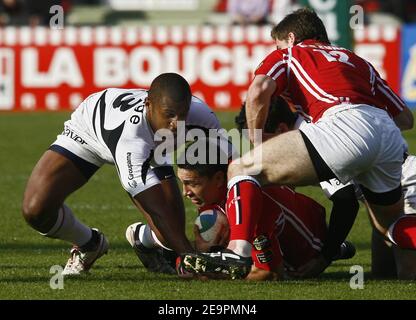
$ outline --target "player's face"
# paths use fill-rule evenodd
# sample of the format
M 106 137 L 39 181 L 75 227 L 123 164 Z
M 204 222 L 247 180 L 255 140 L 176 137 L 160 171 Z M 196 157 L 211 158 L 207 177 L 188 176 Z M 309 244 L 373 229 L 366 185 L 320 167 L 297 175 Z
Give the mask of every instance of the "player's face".
M 183 189 L 183 196 L 189 198 L 192 202 L 192 203 L 198 207 L 205 205 L 214 204 L 219 204 L 223 202 L 225 198 L 226 189 L 225 188 L 225 181 L 224 176 L 222 172 L 218 172 L 212 177 L 200 176 L 196 171 L 178 168 L 178 176 L 182 183 Z
M 185 121 L 189 110 L 189 106 L 158 106 L 150 105 L 150 109 L 149 118 L 152 127 L 155 132 L 160 129 L 167 129 L 175 133 L 176 133 L 178 125 L 178 121 Z
M 287 40 L 282 40 L 276 39 L 275 42 L 277 49 L 285 49 L 289 47 L 289 44 Z

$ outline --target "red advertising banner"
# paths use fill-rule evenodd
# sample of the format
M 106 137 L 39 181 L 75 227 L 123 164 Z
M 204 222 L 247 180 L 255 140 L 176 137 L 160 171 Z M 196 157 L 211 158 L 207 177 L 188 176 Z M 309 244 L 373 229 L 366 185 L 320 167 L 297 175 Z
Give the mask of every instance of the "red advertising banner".
M 182 74 L 191 85 L 194 94 L 205 100 L 214 109 L 240 108 L 255 69 L 259 63 L 274 47 L 270 34 L 271 27 L 207 26 L 188 26 L 156 27 L 146 26 L 141 27 L 66 27 L 62 30 L 45 28 L 13 27 L 0 28 L 0 110 L 68 110 L 77 107 L 80 102 L 92 93 L 110 87 L 139 88 L 147 88 L 157 75 L 164 72 L 177 72 Z M 372 63 L 379 72 L 389 83 L 395 91 L 399 93 L 400 81 L 400 29 L 389 26 L 370 26 L 360 30 L 355 30 L 355 52 Z
M 394 26 L 384 25 L 371 25 L 363 29 L 359 29 L 355 30 L 354 35 L 355 41 L 354 52 L 371 63 L 380 74 L 382 78 L 386 80 L 394 91 L 398 94 L 400 93 L 400 86 L 401 36 L 400 28 Z
M 157 75 L 164 72 L 177 72 L 183 75 L 191 85 L 194 95 L 201 97 L 212 107 L 218 109 L 238 108 L 241 104 L 254 71 L 258 64 L 274 48 L 270 35 L 270 27 L 238 27 L 222 26 L 152 27 L 67 27 L 61 31 L 45 28 L 19 28 L 7 27 L 0 30 L 0 110 L 62 110 L 75 108 L 84 99 L 91 94 L 109 87 L 140 88 L 147 88 Z

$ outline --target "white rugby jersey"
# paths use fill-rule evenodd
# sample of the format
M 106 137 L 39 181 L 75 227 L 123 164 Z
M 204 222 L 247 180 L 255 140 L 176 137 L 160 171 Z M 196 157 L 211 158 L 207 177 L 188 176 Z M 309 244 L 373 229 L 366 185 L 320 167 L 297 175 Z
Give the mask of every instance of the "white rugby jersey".
M 122 89 L 110 88 L 103 91 L 90 95 L 73 113 L 70 120 L 64 124 L 69 127 L 86 142 L 86 148 L 93 152 L 98 162 L 115 164 L 122 184 L 125 190 L 133 196 L 160 182 L 153 169 L 164 164 L 156 163 L 153 157 L 155 149 L 160 142 L 155 141 L 153 131 L 146 118 L 145 100 L 148 95 L 148 91 L 143 89 Z M 216 129 L 220 129 L 220 124 L 216 116 L 204 102 L 196 97 L 192 97 L 190 109 L 186 121 L 186 128 Z
M 404 198 L 404 214 L 416 214 L 416 156 L 412 155 L 408 155 L 406 159 L 402 166 L 402 173 L 401 180 L 402 190 Z M 346 184 L 342 184 L 338 179 L 330 179 L 332 180 L 321 182 L 320 184 L 325 194 L 329 198 L 333 196 L 336 192 L 350 185 L 354 185 L 355 190 L 357 198 L 359 199 L 363 196 L 360 187 L 352 182 Z
M 404 208 L 405 214 L 416 214 L 416 155 L 408 155 L 402 167 L 402 178 L 401 182 L 403 190 L 404 200 Z

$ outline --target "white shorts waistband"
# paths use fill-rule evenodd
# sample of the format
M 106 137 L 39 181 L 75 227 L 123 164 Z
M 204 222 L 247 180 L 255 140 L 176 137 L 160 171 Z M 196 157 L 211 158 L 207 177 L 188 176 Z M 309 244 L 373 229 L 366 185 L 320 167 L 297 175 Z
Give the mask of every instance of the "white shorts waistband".
M 370 107 L 371 112 L 383 113 L 387 114 L 388 113 L 384 110 L 380 108 L 373 106 L 365 104 L 339 104 L 341 105 L 336 105 L 326 110 L 323 114 L 321 118 L 327 117 L 343 111 L 360 108 L 364 108 L 368 110 L 369 110 Z

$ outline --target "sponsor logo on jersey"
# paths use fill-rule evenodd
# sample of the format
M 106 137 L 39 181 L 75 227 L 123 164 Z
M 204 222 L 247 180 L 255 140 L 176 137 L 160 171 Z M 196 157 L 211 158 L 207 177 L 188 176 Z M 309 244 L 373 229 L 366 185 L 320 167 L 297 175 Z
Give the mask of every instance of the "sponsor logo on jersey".
M 271 246 L 269 239 L 264 235 L 259 235 L 253 242 L 253 246 L 254 246 L 256 250 L 263 250 Z
M 131 160 L 131 152 L 127 152 L 127 160 L 128 174 L 128 178 L 129 180 L 133 180 L 134 178 L 133 172 L 133 168 Z M 136 184 L 137 186 L 137 183 Z
M 141 123 L 140 122 L 140 117 L 136 115 L 133 115 L 130 119 L 130 123 L 135 124 Z
M 121 112 L 124 112 L 134 107 L 138 104 L 142 102 L 142 99 L 140 99 L 136 101 L 135 100 L 134 96 L 130 98 L 125 98 L 134 94 L 132 93 L 126 93 L 120 95 L 115 99 L 113 103 L 113 107 L 114 109 L 118 109 L 119 108 Z
M 256 253 L 256 257 L 259 262 L 263 264 L 265 263 L 269 263 L 273 258 L 273 254 L 271 250 L 267 250 L 267 251 L 259 253 Z
M 82 145 L 87 144 L 84 139 L 83 139 L 72 130 L 70 129 L 71 128 L 65 127 L 63 133 L 62 131 L 62 135 L 66 136 L 78 143 Z
M 128 185 L 132 188 L 136 188 L 138 184 L 136 181 L 137 180 L 133 180 L 129 182 L 128 181 Z

